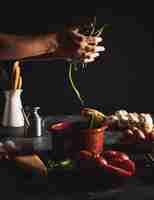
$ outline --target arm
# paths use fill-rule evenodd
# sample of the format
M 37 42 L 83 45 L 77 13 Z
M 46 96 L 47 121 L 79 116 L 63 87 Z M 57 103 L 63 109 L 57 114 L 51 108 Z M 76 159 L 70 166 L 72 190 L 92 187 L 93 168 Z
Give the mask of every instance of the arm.
M 80 62 L 91 62 L 95 60 L 95 58 L 99 56 L 99 52 L 104 51 L 104 47 L 97 44 L 102 41 L 102 37 L 86 36 L 81 34 L 76 30 L 72 31 L 68 30 L 62 31 L 64 32 L 45 33 L 41 35 L 33 35 L 19 36 L 11 34 L 0 34 L 0 60 L 19 60 L 26 59 L 31 60 L 39 59 L 43 58 L 44 60 L 59 59 L 74 59 Z
M 19 36 L 11 34 L 6 34 L 0 33 L 0 60 L 10 60 L 27 58 L 31 57 L 35 57 L 46 54 L 50 54 L 54 52 L 55 52 L 56 49 L 58 44 L 57 45 L 56 33 L 49 33 L 41 35 L 29 36 Z

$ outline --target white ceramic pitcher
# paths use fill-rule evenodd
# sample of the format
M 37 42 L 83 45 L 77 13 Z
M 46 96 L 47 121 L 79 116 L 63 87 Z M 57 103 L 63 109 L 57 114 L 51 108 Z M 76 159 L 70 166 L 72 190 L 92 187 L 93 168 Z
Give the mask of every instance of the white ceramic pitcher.
M 4 111 L 2 119 L 2 125 L 5 127 L 23 127 L 24 125 L 24 118 L 22 108 L 23 110 L 21 98 L 22 89 L 17 89 L 15 90 L 8 90 L 4 92 L 5 98 Z

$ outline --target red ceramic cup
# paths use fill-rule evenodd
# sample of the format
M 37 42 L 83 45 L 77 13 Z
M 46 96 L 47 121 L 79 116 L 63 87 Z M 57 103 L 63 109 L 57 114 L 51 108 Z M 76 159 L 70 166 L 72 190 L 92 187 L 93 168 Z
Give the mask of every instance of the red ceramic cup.
M 104 144 L 104 133 L 105 127 L 101 127 L 99 128 L 91 128 L 83 129 L 79 130 L 79 141 L 76 140 L 76 143 L 80 142 L 79 143 L 79 149 L 82 150 L 82 149 L 86 150 L 95 154 L 99 154 L 102 153 Z

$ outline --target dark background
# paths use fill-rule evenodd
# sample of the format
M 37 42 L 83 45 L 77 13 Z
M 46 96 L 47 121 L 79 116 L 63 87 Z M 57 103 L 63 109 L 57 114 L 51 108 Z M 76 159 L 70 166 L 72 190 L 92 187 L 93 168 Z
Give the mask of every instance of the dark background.
M 65 23 L 79 22 L 82 17 L 92 16 L 96 16 L 100 26 L 105 23 L 111 24 L 112 28 L 111 32 L 106 32 L 104 36 L 104 43 L 107 51 L 94 63 L 89 64 L 85 72 L 79 69 L 74 75 L 79 87 L 81 95 L 85 96 L 85 104 L 90 107 L 94 107 L 105 112 L 112 112 L 118 109 L 127 109 L 128 111 L 147 112 L 154 112 L 153 78 L 154 76 L 153 69 L 154 65 L 153 54 L 154 31 L 153 26 L 153 6 L 145 2 L 136 4 L 130 1 L 123 1 L 123 3 L 109 3 L 105 2 L 97 4 L 97 1 L 93 2 L 92 1 L 85 5 L 79 3 L 73 0 L 71 5 L 65 1 L 65 6 L 62 6 L 59 1 L 55 6 L 51 3 L 47 5 L 45 1 L 42 3 L 36 2 L 42 6 L 28 4 L 24 5 L 23 1 L 17 6 L 14 5 L 14 1 L 10 2 L 6 5 L 0 7 L 0 25 L 1 31 L 26 34 L 31 32 L 36 33 L 62 29 Z M 60 114 L 67 113 L 67 114 L 79 112 L 80 107 L 80 103 L 74 94 L 68 81 L 68 64 L 64 61 L 54 61 L 50 62 L 32 62 L 22 63 L 23 76 L 24 80 L 23 88 L 24 90 L 22 96 L 24 105 L 40 105 L 42 114 Z M 24 199 L 31 196 L 31 199 L 50 199 L 53 194 L 57 200 L 56 192 L 60 188 L 55 188 L 50 183 L 44 184 L 46 188 L 45 193 L 37 188 L 30 196 L 21 190 L 20 185 L 23 186 L 21 179 L 17 185 L 16 178 L 7 167 L 3 167 L 5 171 L 1 170 L 2 184 L 1 196 L 5 197 L 2 199 L 9 199 L 13 197 L 17 199 Z M 130 189 L 126 187 L 121 196 L 120 194 L 121 199 L 128 197 L 130 200 L 130 195 L 137 196 L 143 199 L 147 196 L 153 200 L 153 189 L 147 187 L 138 189 L 133 184 Z M 9 74 L 12 61 L 2 62 L 1 63 Z M 77 199 L 79 194 L 74 193 L 73 199 Z M 65 198 L 60 194 L 61 199 Z M 0 102 L 1 107 L 4 105 Z M 32 192 L 35 189 L 31 188 Z M 24 190 L 27 189 L 25 185 Z
M 125 109 L 129 111 L 146 112 L 153 112 L 154 108 L 153 104 L 154 100 L 153 89 L 153 68 L 154 64 L 153 55 L 153 41 L 154 37 L 153 22 L 153 15 L 152 5 L 143 3 L 137 4 L 125 1 L 124 3 L 101 3 L 94 5 L 91 3 L 83 5 L 73 2 L 70 4 L 65 1 L 65 6 L 60 5 L 60 1 L 56 5 L 40 3 L 40 7 L 36 5 L 29 4 L 25 5 L 19 5 L 13 9 L 11 5 L 7 6 L 8 13 L 3 15 L 6 7 L 2 8 L 1 16 L 1 27 L 2 31 L 26 34 L 32 32 L 42 32 L 58 30 L 62 30 L 64 24 L 83 22 L 87 18 L 96 16 L 98 27 L 105 23 L 111 24 L 112 30 L 104 33 L 104 44 L 106 48 L 106 52 L 99 57 L 95 62 L 88 65 L 84 73 L 81 68 L 73 74 L 74 79 L 82 96 L 85 97 L 85 105 L 91 107 L 98 109 L 105 112 L 112 112 L 118 109 Z M 41 107 L 42 114 L 56 114 L 67 113 L 67 114 L 79 112 L 80 107 L 80 103 L 69 84 L 68 77 L 68 63 L 64 61 L 54 61 L 48 62 L 27 62 L 22 64 L 23 68 L 23 75 L 24 81 L 23 88 L 24 90 L 22 96 L 24 105 L 36 105 Z M 3 62 L 4 66 L 8 70 L 11 62 Z

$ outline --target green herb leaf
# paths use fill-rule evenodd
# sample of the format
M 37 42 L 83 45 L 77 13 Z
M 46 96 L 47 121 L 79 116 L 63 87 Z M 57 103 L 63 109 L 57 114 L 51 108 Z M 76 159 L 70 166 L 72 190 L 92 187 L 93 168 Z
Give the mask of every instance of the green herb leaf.
M 99 37 L 104 31 L 104 30 L 108 30 L 111 29 L 111 25 L 109 24 L 104 24 L 100 29 L 95 32 L 95 36 Z
M 94 113 L 92 114 L 91 115 L 91 119 L 89 128 L 94 128 L 95 115 Z
M 94 18 L 94 22 L 92 24 L 92 29 L 90 35 L 93 35 L 95 33 L 96 23 L 96 15 Z

